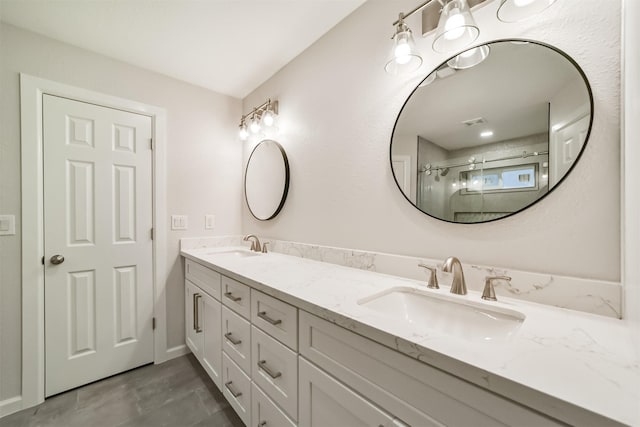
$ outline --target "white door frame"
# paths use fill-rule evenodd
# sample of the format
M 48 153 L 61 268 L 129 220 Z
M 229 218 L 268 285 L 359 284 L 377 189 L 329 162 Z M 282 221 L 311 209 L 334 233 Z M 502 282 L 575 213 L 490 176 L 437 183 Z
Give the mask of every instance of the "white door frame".
M 43 95 L 47 94 L 145 115 L 152 118 L 153 152 L 152 158 L 153 214 L 154 237 L 153 244 L 153 278 L 154 298 L 153 311 L 156 322 L 154 333 L 154 363 L 160 363 L 167 360 L 165 287 L 166 281 L 166 189 L 166 113 L 164 109 L 31 76 L 20 73 L 21 125 L 21 179 L 22 201 L 22 398 L 22 408 L 28 408 L 44 401 L 45 387 L 44 292 L 44 270 L 42 262 L 44 254 L 43 165 L 43 142 L 42 101 Z

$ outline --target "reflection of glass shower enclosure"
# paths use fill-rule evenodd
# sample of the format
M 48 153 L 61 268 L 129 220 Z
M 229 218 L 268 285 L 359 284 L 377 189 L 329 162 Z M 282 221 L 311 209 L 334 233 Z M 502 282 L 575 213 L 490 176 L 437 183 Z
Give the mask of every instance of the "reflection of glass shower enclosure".
M 422 210 L 431 215 L 451 221 L 468 223 L 479 222 L 495 219 L 511 214 L 532 203 L 548 191 L 549 165 L 548 134 L 538 134 L 510 141 L 495 143 L 473 148 L 448 151 L 420 137 L 418 143 L 417 205 Z

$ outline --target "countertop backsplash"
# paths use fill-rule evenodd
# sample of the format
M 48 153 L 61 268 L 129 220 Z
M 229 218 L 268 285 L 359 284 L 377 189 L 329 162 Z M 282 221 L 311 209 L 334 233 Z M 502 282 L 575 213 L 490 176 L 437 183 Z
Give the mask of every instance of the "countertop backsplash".
M 471 290 L 482 291 L 486 277 L 492 275 L 505 275 L 512 278 L 510 284 L 504 281 L 496 282 L 495 290 L 498 298 L 502 296 L 579 311 L 616 318 L 621 318 L 622 288 L 621 283 L 515 270 L 502 267 L 494 267 L 469 264 L 462 261 L 467 287 Z M 416 280 L 426 280 L 428 274 L 417 264 L 422 263 L 437 267 L 439 282 L 448 286 L 452 280 L 450 274 L 442 271 L 442 260 L 365 251 L 263 238 L 261 242 L 269 242 L 268 251 L 354 268 Z M 181 250 L 211 247 L 241 246 L 250 244 L 242 241 L 242 235 L 181 239 Z

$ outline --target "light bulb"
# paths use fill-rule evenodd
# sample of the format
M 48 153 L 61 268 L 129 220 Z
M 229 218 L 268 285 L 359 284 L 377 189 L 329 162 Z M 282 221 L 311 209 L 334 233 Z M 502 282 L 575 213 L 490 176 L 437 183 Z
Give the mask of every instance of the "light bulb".
M 454 40 L 459 38 L 464 35 L 465 29 L 463 26 L 465 23 L 464 17 L 459 13 L 459 9 L 453 9 L 451 12 L 451 16 L 448 18 L 445 24 L 445 29 L 444 38 L 448 40 Z
M 244 122 L 243 121 L 239 127 L 240 128 L 239 132 L 239 136 L 242 141 L 244 141 L 248 139 L 249 135 L 247 128 Z
M 269 110 L 268 110 L 263 113 L 262 118 L 262 124 L 267 127 L 272 127 L 275 121 L 274 114 Z
M 260 125 L 259 121 L 257 117 L 254 117 L 251 122 L 249 126 L 249 129 L 251 133 L 256 134 L 260 131 Z
M 396 63 L 403 65 L 408 63 L 411 59 L 411 48 L 406 39 L 402 39 L 398 38 L 398 43 L 394 51 L 394 55 Z

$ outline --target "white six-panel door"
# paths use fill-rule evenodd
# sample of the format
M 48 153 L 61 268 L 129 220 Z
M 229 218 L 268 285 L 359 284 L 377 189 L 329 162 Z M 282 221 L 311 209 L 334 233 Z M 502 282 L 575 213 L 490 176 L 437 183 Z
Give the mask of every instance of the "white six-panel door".
M 43 95 L 45 283 L 45 395 L 49 396 L 153 361 L 153 338 L 152 323 L 153 301 L 152 266 L 152 155 L 150 143 L 152 128 L 151 117 L 47 95 Z

